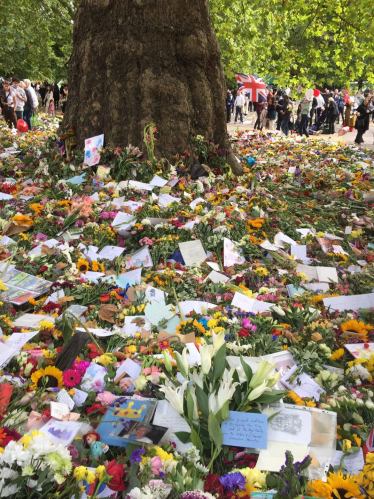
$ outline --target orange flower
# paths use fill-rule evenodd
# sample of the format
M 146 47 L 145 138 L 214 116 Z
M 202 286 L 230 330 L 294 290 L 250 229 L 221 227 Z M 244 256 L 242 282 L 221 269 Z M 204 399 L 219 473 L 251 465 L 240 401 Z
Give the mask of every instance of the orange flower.
M 33 223 L 32 219 L 26 216 L 22 215 L 16 215 L 10 220 L 12 220 L 18 224 L 23 225 L 32 226 L 33 224 Z

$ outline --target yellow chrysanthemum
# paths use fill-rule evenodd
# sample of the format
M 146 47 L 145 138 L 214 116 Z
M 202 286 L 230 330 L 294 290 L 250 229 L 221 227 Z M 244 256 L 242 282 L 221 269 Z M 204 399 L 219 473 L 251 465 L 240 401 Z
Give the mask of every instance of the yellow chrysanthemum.
M 330 360 L 334 361 L 338 360 L 343 356 L 345 352 L 343 348 L 342 348 L 333 352 L 330 358 Z

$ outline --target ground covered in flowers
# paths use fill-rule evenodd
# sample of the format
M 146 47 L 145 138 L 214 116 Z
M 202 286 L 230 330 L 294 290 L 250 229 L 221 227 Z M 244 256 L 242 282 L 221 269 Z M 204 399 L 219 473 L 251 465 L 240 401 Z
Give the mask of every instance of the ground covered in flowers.
M 60 498 L 113 497 L 132 499 L 168 498 L 172 499 L 276 497 L 374 498 L 374 266 L 374 159 L 372 153 L 319 141 L 298 141 L 260 133 L 237 133 L 231 136 L 233 147 L 243 165 L 243 176 L 235 177 L 225 162 L 225 153 L 201 137 L 193 138 L 193 148 L 171 162 L 153 157 L 153 128 L 145 130 L 146 155 L 133 146 L 123 149 L 105 146 L 98 165 L 85 168 L 83 152 L 76 149 L 74 131 L 44 117 L 38 130 L 25 134 L 11 133 L 0 118 L 0 281 L 1 371 L 0 404 L 0 497 Z

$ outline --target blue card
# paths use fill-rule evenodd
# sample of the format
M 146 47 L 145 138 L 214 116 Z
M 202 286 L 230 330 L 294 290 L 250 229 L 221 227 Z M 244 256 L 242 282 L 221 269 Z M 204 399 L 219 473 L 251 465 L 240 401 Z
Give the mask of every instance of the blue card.
M 76 185 L 78 185 L 84 182 L 85 182 L 85 176 L 84 174 L 80 176 L 76 176 L 71 178 L 67 180 L 67 182 Z
M 305 289 L 301 287 L 296 288 L 293 284 L 290 284 L 286 286 L 290 298 L 295 298 L 295 294 L 302 295 L 304 292 L 305 294 Z
M 108 409 L 97 430 L 101 438 L 101 442 L 110 445 L 124 447 L 129 443 L 120 435 L 124 428 L 126 421 L 136 421 L 146 423 L 148 423 L 152 417 L 156 407 L 157 403 L 156 401 L 147 399 L 133 400 L 130 398 L 121 397 L 116 399 L 115 403 L 111 405 Z
M 245 447 L 263 449 L 267 449 L 267 415 L 260 414 L 229 411 L 229 419 L 221 424 L 221 428 L 223 435 L 223 444 L 226 445 L 238 447 Z

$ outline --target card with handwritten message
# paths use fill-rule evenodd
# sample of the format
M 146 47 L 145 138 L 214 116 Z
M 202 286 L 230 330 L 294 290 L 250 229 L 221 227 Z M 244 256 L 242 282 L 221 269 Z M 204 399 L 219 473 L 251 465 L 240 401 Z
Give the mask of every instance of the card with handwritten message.
M 263 449 L 267 449 L 267 416 L 262 414 L 246 413 L 233 411 L 229 411 L 229 419 L 221 424 L 221 428 L 223 435 L 223 444 L 239 447 L 245 447 Z

